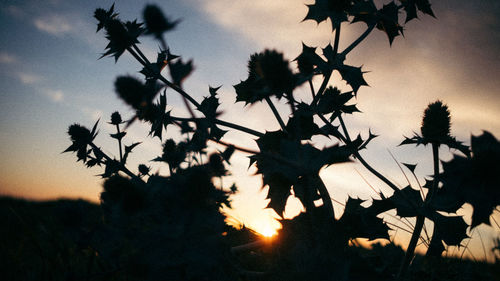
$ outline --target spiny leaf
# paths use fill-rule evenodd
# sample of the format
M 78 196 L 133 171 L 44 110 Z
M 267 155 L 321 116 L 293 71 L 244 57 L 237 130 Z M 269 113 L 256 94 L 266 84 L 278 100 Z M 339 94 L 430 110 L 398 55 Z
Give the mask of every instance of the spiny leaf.
M 111 137 L 115 139 L 120 140 L 126 135 L 126 132 L 119 132 L 121 133 L 110 134 Z
M 131 153 L 134 148 L 140 144 L 142 143 L 140 142 L 136 142 L 128 146 L 125 145 L 124 152 L 123 161 L 122 159 L 122 164 L 125 164 L 129 154 Z
M 375 138 L 379 136 L 377 135 L 372 133 L 370 129 L 369 128 L 369 133 L 368 140 L 367 138 L 359 148 L 359 150 L 364 149 L 365 149 L 370 142 Z
M 313 72 L 315 67 L 322 66 L 325 64 L 325 63 L 321 57 L 317 54 L 316 53 L 316 48 L 314 47 L 310 47 L 302 43 L 302 51 L 300 55 L 294 60 L 297 61 L 299 72 L 304 75 L 311 75 Z
M 413 19 L 418 18 L 417 13 L 417 9 L 424 13 L 429 15 L 435 18 L 435 16 L 431 8 L 431 3 L 430 5 L 429 0 L 401 0 L 401 2 L 405 10 L 406 14 L 406 22 L 407 22 Z
M 395 37 L 403 33 L 403 27 L 399 25 L 398 20 L 398 8 L 394 1 L 393 1 L 388 4 L 384 5 L 383 8 L 379 11 L 378 16 L 379 18 L 377 24 L 377 28 L 385 32 L 388 38 L 391 45 Z
M 290 188 L 292 184 L 291 182 L 279 174 L 271 174 L 271 175 L 263 177 L 264 183 L 268 185 L 269 189 L 268 194 L 266 198 L 270 200 L 266 208 L 270 208 L 274 209 L 279 216 L 282 216 L 285 209 L 286 203 L 289 196 L 291 195 Z
M 390 199 L 396 207 L 397 215 L 401 217 L 416 217 L 419 213 L 419 209 L 422 205 L 423 202 L 419 191 L 416 190 L 410 187 L 412 186 L 408 186 L 396 192 L 390 197 Z
M 432 218 L 435 224 L 435 232 L 433 235 L 442 240 L 448 245 L 459 246 L 462 240 L 469 237 L 466 232 L 468 225 L 461 216 L 445 216 L 437 214 Z
M 228 145 L 225 150 L 222 152 L 220 154 L 223 160 L 230 164 L 230 162 L 229 161 L 235 150 L 235 146 L 231 145 Z
M 348 20 L 347 15 L 347 11 L 350 6 L 350 1 L 336 0 L 332 1 L 328 0 L 315 0 L 315 4 L 307 4 L 308 12 L 304 20 L 315 20 L 318 24 L 329 18 L 332 24 L 332 30 L 335 30 L 337 25 Z
M 211 96 L 215 96 L 217 95 L 217 91 L 223 86 L 213 87 L 209 86 L 209 92 Z
M 312 136 L 323 133 L 322 132 L 314 121 L 313 117 L 314 113 L 305 103 L 299 104 L 295 113 L 288 121 L 286 126 L 286 130 L 292 138 L 299 140 L 305 140 L 310 139 Z
M 340 223 L 350 238 L 367 238 L 371 240 L 382 238 L 389 239 L 388 231 L 389 227 L 369 209 L 361 206 L 362 200 L 349 197 L 346 203 L 344 213 L 338 222 Z
M 354 16 L 354 18 L 351 23 L 362 22 L 366 23 L 369 26 L 373 25 L 377 20 L 377 9 L 373 1 L 374 0 L 370 0 L 368 1 L 354 1 L 354 5 L 352 7 L 349 11 L 350 15 Z
M 368 86 L 367 82 L 364 80 L 363 76 L 363 72 L 361 71 L 361 67 L 356 67 L 347 65 L 343 65 L 337 68 L 342 77 L 342 79 L 346 81 L 351 87 L 355 95 L 356 95 L 358 91 L 361 86 Z
M 416 169 L 417 164 L 401 163 L 402 164 L 406 167 L 413 173 L 415 172 L 415 167 Z
M 176 61 L 168 64 L 169 66 L 171 76 L 174 84 L 180 86 L 185 79 L 191 74 L 194 69 L 193 65 L 192 64 L 192 60 L 190 60 L 186 63 L 183 62 L 182 59 L 180 59 Z
M 217 115 L 217 109 L 219 105 L 220 105 L 219 100 L 216 96 L 215 92 L 211 92 L 209 97 L 204 97 L 204 98 L 197 110 L 201 111 L 204 114 L 206 118 L 211 120 L 215 118 Z

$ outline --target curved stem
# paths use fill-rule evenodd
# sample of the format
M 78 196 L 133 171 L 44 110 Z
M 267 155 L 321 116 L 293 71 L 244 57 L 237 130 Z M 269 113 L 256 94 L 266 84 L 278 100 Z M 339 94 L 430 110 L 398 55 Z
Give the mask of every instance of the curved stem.
M 316 180 L 318 185 L 317 187 L 323 202 L 323 206 L 327 209 L 328 213 L 328 215 L 332 218 L 334 218 L 334 210 L 331 197 L 324 183 L 321 178 L 317 174 L 315 180 Z
M 286 131 L 286 127 L 279 113 L 276 108 L 272 102 L 269 97 L 264 98 L 271 109 L 279 124 L 283 131 Z
M 421 215 L 418 215 L 416 224 L 409 244 L 405 256 L 405 258 L 401 266 L 400 271 L 398 275 L 398 279 L 403 278 L 408 270 L 410 263 L 414 255 L 416 244 L 420 236 L 425 220 L 425 216 Z M 439 171 L 439 143 L 432 143 L 433 158 L 434 170 L 434 176 L 432 188 L 427 196 L 424 201 L 424 205 L 428 205 L 431 201 L 434 194 L 437 189 L 439 180 L 438 181 Z M 433 239 L 435 235 L 433 232 Z

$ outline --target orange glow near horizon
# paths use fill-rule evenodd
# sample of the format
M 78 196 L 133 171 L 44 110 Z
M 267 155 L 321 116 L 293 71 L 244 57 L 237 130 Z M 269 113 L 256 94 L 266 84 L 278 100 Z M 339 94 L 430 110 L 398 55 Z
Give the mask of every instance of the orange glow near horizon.
M 270 238 L 277 234 L 277 231 L 274 229 L 270 228 L 264 228 L 266 229 L 261 229 L 261 230 L 256 232 L 260 233 L 263 236 L 267 238 Z

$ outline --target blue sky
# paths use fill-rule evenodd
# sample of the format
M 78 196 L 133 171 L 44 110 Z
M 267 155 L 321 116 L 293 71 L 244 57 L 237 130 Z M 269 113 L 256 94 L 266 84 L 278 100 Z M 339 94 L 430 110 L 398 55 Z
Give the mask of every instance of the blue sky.
M 115 64 L 112 58 L 98 59 L 107 44 L 102 33 L 97 33 L 93 11 L 98 7 L 108 8 L 113 1 L 1 1 L 0 6 L 0 82 L 2 86 L 0 94 L 0 193 L 42 199 L 60 197 L 79 197 L 98 201 L 100 189 L 99 169 L 86 169 L 69 154 L 59 154 L 70 144 L 65 131 L 74 122 L 90 126 L 99 118 L 106 121 L 114 110 L 119 110 L 126 118 L 133 114 L 116 96 L 113 90 L 115 76 L 129 74 L 138 76 L 139 64 L 126 54 Z M 498 93 L 500 60 L 499 3 L 493 0 L 475 1 L 440 0 L 432 5 L 438 20 L 420 14 L 420 19 L 407 24 L 404 38 L 398 36 L 390 48 L 384 33 L 375 30 L 363 44 L 349 55 L 346 62 L 370 72 L 364 76 L 370 86 L 361 88 L 357 99 L 358 107 L 363 113 L 346 119 L 352 134 L 360 133 L 365 137 L 370 129 L 380 135 L 362 155 L 383 173 L 403 186 L 405 179 L 387 150 L 402 162 L 419 163 L 416 171 L 420 179 L 432 173 L 430 148 L 397 147 L 403 138 L 419 130 L 422 112 L 428 103 L 440 99 L 449 105 L 452 115 L 452 133 L 468 144 L 471 133 L 477 135 L 484 129 L 500 137 L 500 98 Z M 224 119 L 263 131 L 279 129 L 266 105 L 247 107 L 236 103 L 233 85 L 246 78 L 246 62 L 251 54 L 267 48 L 281 50 L 290 61 L 300 53 L 302 43 L 323 47 L 332 40 L 329 24 L 300 23 L 307 11 L 302 0 L 250 1 L 209 0 L 160 1 L 157 3 L 171 19 L 181 18 L 183 22 L 166 37 L 173 53 L 194 61 L 196 69 L 183 86 L 198 100 L 208 94 L 208 86 L 224 85 L 220 90 Z M 237 219 L 255 228 L 276 227 L 272 211 L 263 209 L 266 205 L 259 177 L 252 176 L 254 168 L 247 170 L 248 162 L 244 155 L 236 154 L 234 161 L 233 177 L 225 182 L 237 181 L 241 191 L 233 200 L 235 209 L 229 213 Z M 391 192 L 357 163 L 326 168 L 321 174 L 334 198 L 342 202 L 350 195 L 368 199 L 374 194 L 358 173 L 377 189 Z M 157 156 L 161 149 L 159 139 L 145 141 L 132 156 L 130 164 L 132 168 Z M 115 5 L 122 19 L 141 18 L 144 1 L 116 1 Z M 364 30 L 363 24 L 343 27 L 340 49 L 344 48 Z M 105 136 L 113 129 L 102 122 L 98 143 L 108 152 L 116 155 L 116 145 Z M 254 139 L 244 134 L 229 133 L 225 140 L 255 149 Z M 125 142 L 144 140 L 146 128 L 137 124 L 130 129 Z M 144 36 L 140 47 L 153 60 L 159 44 Z M 168 93 L 168 103 L 178 115 L 185 115 L 181 101 L 173 91 Z M 293 217 L 301 208 L 292 197 L 286 214 Z M 484 226 L 481 230 L 488 239 L 499 235 L 499 231 Z M 329 84 L 349 89 L 336 75 Z M 451 153 L 445 148 L 441 153 L 443 161 L 451 158 Z M 309 95 L 305 88 L 297 91 L 305 101 Z M 288 115 L 287 106 L 280 106 L 281 112 Z M 334 205 L 338 214 L 342 212 L 342 206 Z M 318 144 L 326 143 L 325 139 L 317 139 Z

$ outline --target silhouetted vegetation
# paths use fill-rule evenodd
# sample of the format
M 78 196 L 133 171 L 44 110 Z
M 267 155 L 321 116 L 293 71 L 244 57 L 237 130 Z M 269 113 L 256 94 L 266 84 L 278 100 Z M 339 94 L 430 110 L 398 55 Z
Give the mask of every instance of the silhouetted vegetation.
M 119 112 L 112 113 L 110 123 L 117 127 L 112 137 L 118 141 L 119 158 L 105 154 L 94 141 L 97 134 L 97 121 L 91 130 L 77 124 L 71 125 L 68 130 L 72 143 L 66 152 L 76 152 L 78 159 L 89 167 L 103 166 L 104 190 L 101 194 L 103 221 L 92 234 L 90 248 L 104 264 L 102 274 L 118 279 L 139 280 L 493 280 L 495 273 L 490 265 L 440 258 L 446 247 L 463 245 L 467 229 L 489 221 L 489 217 L 500 202 L 499 162 L 500 144 L 488 131 L 472 139 L 470 148 L 450 134 L 450 111 L 442 101 L 436 101 L 425 108 L 420 134 L 404 139 L 401 144 L 429 145 L 432 149 L 434 173 L 432 179 L 417 189 L 409 185 L 401 189 L 366 162 L 360 153 L 377 136 L 370 131 L 367 138 L 352 135 L 344 119 L 345 115 L 360 112 L 352 101 L 366 83 L 361 67 L 346 64 L 346 58 L 375 28 L 385 33 L 390 43 L 403 32 L 403 23 L 416 19 L 419 13 L 435 16 L 428 0 L 391 1 L 378 9 L 372 0 L 318 0 L 309 5 L 305 19 L 320 23 L 328 19 L 332 23 L 333 42 L 320 49 L 304 45 L 296 59 L 297 67 L 292 67 L 279 51 L 267 50 L 251 55 L 248 64 L 248 77 L 234 86 L 237 102 L 248 104 L 266 102 L 282 129 L 264 133 L 220 119 L 218 88 L 209 87 L 207 95 L 200 103 L 183 89 L 183 82 L 193 70 L 193 64 L 170 52 L 164 34 L 177 27 L 178 21 L 169 20 L 155 5 L 148 5 L 144 11 L 145 25 L 137 21 L 122 21 L 113 7 L 94 11 L 99 31 L 103 29 L 109 42 L 102 57 L 111 56 L 117 60 L 126 52 L 143 65 L 144 80 L 129 76 L 118 77 L 115 82 L 116 93 L 134 112 L 134 116 L 124 122 Z M 293 193 L 305 207 L 305 212 L 294 218 L 281 220 L 283 227 L 272 246 L 255 243 L 255 237 L 248 237 L 248 248 L 232 244 L 228 234 L 234 232 L 226 224 L 220 210 L 222 205 L 230 207 L 228 196 L 237 189 L 224 190 L 213 185 L 213 179 L 227 175 L 226 166 L 235 150 L 250 154 L 250 164 L 255 165 L 268 189 L 269 206 L 282 216 L 288 197 Z M 390 197 L 383 194 L 366 208 L 361 199 L 349 198 L 342 215 L 336 220 L 330 194 L 318 173 L 323 167 L 356 160 L 395 191 Z M 176 127 L 184 135 L 182 139 L 167 139 L 159 156 L 152 161 L 162 162 L 169 167 L 169 175 L 158 175 L 143 163 L 136 174 L 127 168 L 127 158 L 139 142 L 123 145 L 127 127 L 138 121 L 151 125 L 150 136 L 162 139 L 167 135 L 167 128 Z M 395 209 L 399 218 L 417 218 L 406 253 L 392 244 L 369 251 L 348 245 L 357 238 L 389 239 L 388 227 L 381 214 Z M 225 129 L 238 130 L 257 138 L 258 152 L 223 141 Z M 339 50 L 341 27 L 356 21 L 366 25 L 366 30 L 344 50 Z M 141 35 L 152 35 L 162 46 L 155 61 L 151 62 L 137 45 Z M 167 91 L 181 94 L 190 117 L 173 116 L 167 109 Z M 459 153 L 440 170 L 439 147 L 444 145 Z M 471 226 L 454 213 L 465 203 L 470 203 L 474 209 Z M 343 92 L 329 83 L 335 70 L 353 91 Z M 322 149 L 310 140 L 314 136 L 324 136 L 336 141 Z M 428 246 L 426 257 L 415 257 L 414 252 L 419 239 Z M 207 142 L 217 143 L 227 147 L 224 151 L 207 155 Z M 420 237 L 426 219 L 432 221 L 434 226 L 430 237 Z M 301 96 L 293 90 L 304 84 L 309 84 L 311 96 Z M 290 112 L 279 112 L 274 105 L 275 100 L 288 104 Z M 312 78 L 322 79 L 321 86 L 315 91 Z M 413 175 L 416 165 L 404 164 Z M 167 67 L 170 80 L 161 73 Z M 250 254 L 260 257 L 253 260 Z

